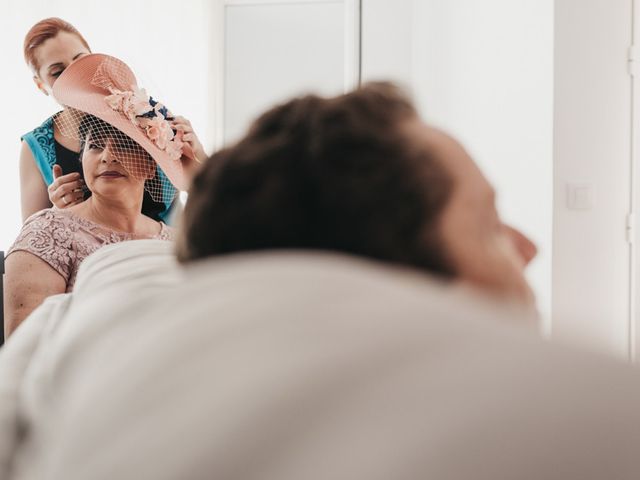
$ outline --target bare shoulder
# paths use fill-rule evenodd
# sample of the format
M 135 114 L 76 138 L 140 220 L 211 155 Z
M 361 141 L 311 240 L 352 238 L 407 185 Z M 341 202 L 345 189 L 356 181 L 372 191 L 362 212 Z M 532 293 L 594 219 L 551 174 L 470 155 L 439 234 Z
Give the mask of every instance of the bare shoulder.
M 66 281 L 61 274 L 45 261 L 34 254 L 27 251 L 19 250 L 11 253 L 6 257 L 5 287 L 6 313 L 5 324 L 7 333 L 11 333 L 44 299 L 52 295 L 64 293 L 66 289 Z
M 20 160 L 19 164 L 21 173 L 26 172 L 34 172 L 41 178 L 38 168 L 36 164 L 34 155 L 28 143 L 24 139 L 21 143 L 20 156 Z M 44 181 L 42 178 L 42 182 L 44 185 Z
M 46 184 L 39 170 L 32 152 L 27 142 L 23 141 L 21 147 L 19 163 L 21 203 L 23 221 L 36 212 L 43 209 L 51 206 Z
M 31 283 L 36 282 L 46 285 L 50 285 L 59 279 L 62 285 L 67 285 L 63 277 L 45 261 L 35 254 L 24 250 L 17 250 L 10 253 L 6 258 L 5 263 L 7 279 L 27 280 Z

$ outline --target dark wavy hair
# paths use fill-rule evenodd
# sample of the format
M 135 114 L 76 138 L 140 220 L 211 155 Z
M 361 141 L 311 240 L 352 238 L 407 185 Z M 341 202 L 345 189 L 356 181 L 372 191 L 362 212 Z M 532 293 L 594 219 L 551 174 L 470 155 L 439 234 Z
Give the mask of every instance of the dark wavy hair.
M 402 129 L 403 124 L 417 117 L 414 107 L 401 90 L 389 83 L 371 83 L 347 94 L 328 99 L 312 95 L 297 98 L 270 110 L 256 120 L 245 137 L 236 144 L 213 154 L 194 179 L 184 212 L 177 250 L 179 261 L 187 262 L 222 254 L 273 249 L 308 249 L 341 252 L 423 268 L 435 273 L 452 274 L 438 234 L 438 219 L 450 196 L 451 180 L 440 160 L 423 148 Z
M 78 135 L 81 145 L 81 152 L 82 152 L 87 141 L 97 133 L 97 135 L 103 143 L 106 138 L 112 138 L 123 143 L 134 142 L 131 139 L 119 130 L 96 116 L 89 114 L 84 114 L 78 128 Z

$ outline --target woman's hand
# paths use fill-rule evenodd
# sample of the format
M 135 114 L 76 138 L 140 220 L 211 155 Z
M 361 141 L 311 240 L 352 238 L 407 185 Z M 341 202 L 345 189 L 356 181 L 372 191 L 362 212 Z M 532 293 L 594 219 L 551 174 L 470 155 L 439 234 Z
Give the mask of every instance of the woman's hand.
M 56 207 L 62 209 L 78 204 L 84 201 L 84 194 L 83 187 L 84 183 L 79 174 L 75 172 L 66 175 L 62 175 L 62 168 L 58 165 L 53 165 L 53 171 L 54 181 L 48 188 L 48 193 L 51 203 Z
M 180 159 L 184 170 L 189 180 L 190 181 L 198 170 L 200 166 L 208 157 L 189 120 L 181 116 L 176 116 L 171 123 L 173 128 L 178 132 L 176 134 L 186 145 L 183 151 L 183 155 Z
M 181 132 L 181 140 L 189 145 L 190 149 L 192 150 L 196 161 L 200 163 L 204 162 L 208 157 L 200 141 L 195 133 L 189 120 L 181 116 L 176 116 L 171 123 L 172 127 L 179 132 Z

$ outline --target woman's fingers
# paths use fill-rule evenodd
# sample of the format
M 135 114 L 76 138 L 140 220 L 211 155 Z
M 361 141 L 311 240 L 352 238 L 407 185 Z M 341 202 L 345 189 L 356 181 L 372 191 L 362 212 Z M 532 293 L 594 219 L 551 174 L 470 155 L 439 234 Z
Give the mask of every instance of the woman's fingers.
M 60 165 L 56 164 L 53 167 L 52 171 L 53 173 L 53 178 L 56 179 L 62 176 L 63 172 L 62 168 Z
M 188 133 L 193 132 L 193 131 L 192 127 L 187 125 L 181 124 L 174 124 L 173 127 L 175 130 L 180 131 L 184 133 Z
M 82 185 L 80 181 L 74 181 L 72 182 L 68 182 L 64 184 L 61 185 L 57 190 L 57 194 L 61 196 L 72 192 L 82 190 Z
M 80 179 L 73 180 L 60 183 L 65 177 L 69 177 L 70 174 L 58 178 L 49 189 L 49 198 L 53 205 L 59 208 L 65 208 L 79 201 L 84 199 L 83 185 L 83 181 Z M 60 184 L 55 188 L 50 188 L 54 187 L 56 182 Z
M 72 202 L 71 202 L 66 206 L 69 207 L 74 206 L 79 204 L 83 202 L 85 200 L 83 199 L 79 199 Z
M 180 116 L 176 116 L 172 122 L 172 127 L 176 129 L 185 133 L 192 132 L 193 128 L 190 121 L 184 117 Z
M 84 201 L 84 194 L 78 191 L 74 191 L 69 193 L 63 194 L 54 204 L 58 208 L 67 208 L 71 206 L 76 205 Z
M 174 118 L 173 123 L 177 125 L 183 125 L 191 127 L 191 123 L 189 120 L 182 116 L 177 116 L 175 117 Z
M 191 147 L 192 153 L 195 160 L 202 163 L 208 157 L 197 135 L 194 131 L 190 121 L 184 117 L 180 116 L 176 116 L 172 122 L 172 127 L 181 134 L 180 139 Z M 186 156 L 191 156 L 188 152 Z
M 55 179 L 52 183 L 48 188 L 50 193 L 56 191 L 60 186 L 69 182 L 81 181 L 80 174 L 75 172 L 69 174 L 60 176 L 55 178 Z M 53 169 L 60 166 L 55 165 Z M 59 171 L 61 172 L 61 168 Z M 55 177 L 55 171 L 54 174 Z
M 81 200 L 84 200 L 84 192 L 81 190 L 74 190 L 74 191 L 68 194 L 66 194 L 66 197 L 67 201 L 71 201 L 72 198 L 74 202 Z

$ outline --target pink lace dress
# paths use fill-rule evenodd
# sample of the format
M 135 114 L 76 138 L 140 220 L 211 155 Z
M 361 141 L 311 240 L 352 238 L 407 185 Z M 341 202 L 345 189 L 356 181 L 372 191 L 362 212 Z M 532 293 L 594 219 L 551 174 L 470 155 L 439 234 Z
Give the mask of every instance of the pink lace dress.
M 38 257 L 48 264 L 65 279 L 67 285 L 66 292 L 72 291 L 79 266 L 85 258 L 103 246 L 114 243 L 131 240 L 147 238 L 152 238 L 170 241 L 174 239 L 175 230 L 161 222 L 161 232 L 152 236 L 139 236 L 129 233 L 112 230 L 105 226 L 80 217 L 66 210 L 52 209 L 45 209 L 33 215 L 26 220 L 16 240 L 7 253 L 7 256 L 16 251 L 26 251 Z

